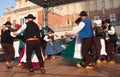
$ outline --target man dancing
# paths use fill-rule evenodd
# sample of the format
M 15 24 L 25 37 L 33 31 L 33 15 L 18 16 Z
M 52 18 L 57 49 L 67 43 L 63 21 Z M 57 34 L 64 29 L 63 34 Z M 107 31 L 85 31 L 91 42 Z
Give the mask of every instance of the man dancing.
M 36 54 L 39 61 L 39 65 L 42 67 L 40 69 L 42 74 L 45 74 L 46 70 L 45 71 L 43 59 L 40 51 L 41 51 L 40 47 L 41 49 L 40 40 L 40 34 L 38 25 L 32 20 L 36 19 L 36 17 L 35 17 L 31 14 L 29 14 L 29 15 L 24 18 L 28 21 L 25 25 L 24 25 L 16 32 L 12 33 L 15 35 L 18 35 L 19 34 L 23 31 L 25 30 L 26 32 L 25 33 L 26 47 L 26 53 L 27 59 L 26 59 L 28 64 L 28 68 L 30 73 L 30 75 L 34 75 L 34 71 L 32 65 L 31 58 L 33 50 L 34 50 Z

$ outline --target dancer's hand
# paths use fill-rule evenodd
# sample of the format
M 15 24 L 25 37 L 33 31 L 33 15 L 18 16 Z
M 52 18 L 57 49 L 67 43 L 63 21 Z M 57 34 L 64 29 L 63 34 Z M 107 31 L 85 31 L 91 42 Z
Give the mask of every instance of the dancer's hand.
M 13 32 L 13 35 L 16 35 L 16 32 Z
M 54 40 L 50 39 L 48 40 L 51 42 Z
M 106 29 L 104 29 L 104 32 L 108 32 L 108 30 Z

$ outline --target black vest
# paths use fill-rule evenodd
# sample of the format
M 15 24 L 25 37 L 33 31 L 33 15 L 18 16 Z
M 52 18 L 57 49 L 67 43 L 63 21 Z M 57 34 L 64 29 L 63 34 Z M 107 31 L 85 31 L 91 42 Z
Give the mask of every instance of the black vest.
M 30 38 L 35 38 L 33 37 L 40 38 L 40 34 L 38 25 L 34 22 L 32 21 L 30 21 L 26 23 L 27 27 L 26 26 L 25 39 Z
M 13 44 L 14 39 L 10 34 L 10 30 L 9 29 L 4 31 L 2 29 L 1 32 L 1 43 L 6 43 Z
M 114 35 L 110 35 L 109 33 L 110 41 L 117 41 L 117 37 L 116 32 Z M 108 26 L 108 30 L 110 30 L 112 26 L 110 26 L 112 25 Z

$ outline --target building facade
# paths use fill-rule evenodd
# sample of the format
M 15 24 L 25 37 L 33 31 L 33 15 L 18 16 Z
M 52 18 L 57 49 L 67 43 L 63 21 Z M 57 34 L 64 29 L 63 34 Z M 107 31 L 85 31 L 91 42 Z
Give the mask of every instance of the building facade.
M 114 25 L 118 25 L 119 24 L 120 18 L 120 0 L 90 0 L 86 1 L 79 2 L 63 5 L 61 5 L 53 7 L 48 8 L 48 26 L 52 28 L 57 32 L 61 34 L 61 32 L 71 30 L 73 26 L 77 25 L 74 23 L 75 19 L 77 19 L 79 17 L 79 13 L 84 10 L 88 12 L 89 18 L 92 20 L 99 19 L 103 19 L 109 18 L 113 23 L 114 21 Z M 25 21 L 24 17 L 28 15 L 28 14 L 32 14 L 37 17 L 36 18 L 35 23 L 36 21 L 39 25 L 43 25 L 43 8 L 27 0 L 16 0 L 16 7 L 14 8 L 7 8 L 4 14 L 5 15 L 0 18 L 0 22 L 1 28 L 6 21 L 10 21 L 14 24 L 13 25 L 17 23 L 21 25 L 25 24 L 26 21 Z M 120 32 L 118 31 L 117 33 L 119 34 Z M 116 26 L 118 27 L 120 26 Z

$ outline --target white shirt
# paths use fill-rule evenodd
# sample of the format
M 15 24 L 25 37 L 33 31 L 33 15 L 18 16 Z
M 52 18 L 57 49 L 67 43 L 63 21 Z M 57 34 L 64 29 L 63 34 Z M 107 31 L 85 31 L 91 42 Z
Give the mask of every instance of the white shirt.
M 115 29 L 112 25 L 110 30 L 108 30 L 108 34 L 113 35 L 115 34 Z
M 112 25 L 110 30 L 108 30 L 108 32 L 107 31 L 106 35 L 105 39 L 108 40 L 109 38 L 109 34 L 112 35 L 116 34 L 115 33 L 115 29 Z M 108 29 L 108 25 L 107 28 Z
M 47 36 L 54 36 L 54 40 L 56 40 L 60 38 L 58 37 L 53 33 L 51 34 L 45 35 L 44 40 L 47 42 L 51 40 L 47 38 L 49 37 Z
M 16 35 L 17 35 L 23 32 L 27 27 L 27 25 L 25 23 L 18 31 L 17 29 Z M 43 27 L 38 28 L 41 30 L 42 28 Z
M 22 26 L 21 27 L 18 31 L 17 29 L 16 35 L 20 34 L 21 33 L 26 29 L 27 25 L 25 24 Z
M 70 33 L 70 35 L 75 35 L 84 28 L 85 24 L 84 22 L 80 22 L 78 26 L 73 27 L 73 29 Z

